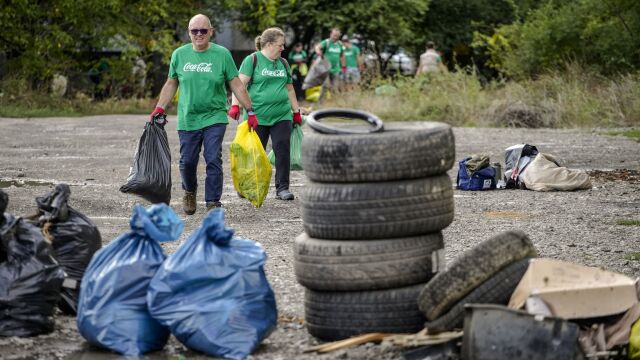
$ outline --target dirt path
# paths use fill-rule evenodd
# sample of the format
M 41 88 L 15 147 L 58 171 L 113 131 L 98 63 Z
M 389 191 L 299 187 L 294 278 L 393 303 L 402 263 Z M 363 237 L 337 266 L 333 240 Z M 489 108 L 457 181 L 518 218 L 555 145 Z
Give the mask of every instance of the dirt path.
M 503 150 L 510 145 L 524 142 L 536 145 L 540 151 L 556 155 L 564 166 L 602 171 L 593 177 L 594 189 L 580 192 L 548 193 L 514 190 L 483 192 L 455 192 L 456 219 L 444 232 L 446 253 L 449 260 L 476 243 L 502 230 L 518 228 L 529 234 L 542 255 L 607 268 L 633 276 L 640 276 L 640 262 L 625 259 L 626 254 L 640 251 L 640 229 L 636 226 L 616 225 L 619 219 L 640 219 L 640 143 L 629 139 L 604 135 L 598 131 L 564 130 L 482 129 L 455 128 L 457 159 L 474 152 L 487 152 L 494 161 L 503 160 Z M 139 199 L 117 191 L 127 177 L 134 150 L 146 117 L 117 115 L 80 118 L 0 119 L 0 187 L 10 195 L 8 212 L 19 215 L 32 214 L 35 208 L 34 198 L 49 192 L 55 182 L 65 182 L 71 185 L 71 205 L 93 219 L 99 227 L 105 244 L 127 229 L 132 207 Z M 303 230 L 298 200 L 286 202 L 275 200 L 273 190 L 261 209 L 255 209 L 245 200 L 237 198 L 230 178 L 228 149 L 235 133 L 235 123 L 228 127 L 224 143 L 225 181 L 222 202 L 225 209 L 227 226 L 234 228 L 237 236 L 257 240 L 265 246 L 269 257 L 266 268 L 267 275 L 276 293 L 280 317 L 278 329 L 263 343 L 253 357 L 263 359 L 298 359 L 316 356 L 303 354 L 301 350 L 317 342 L 305 332 L 303 324 L 303 288 L 296 283 L 293 273 L 292 249 L 293 239 Z M 73 318 L 58 316 L 56 331 L 48 335 L 28 339 L 0 338 L 0 359 L 59 358 L 88 359 L 118 357 L 90 348 L 78 334 Z M 185 222 L 185 231 L 178 241 L 163 246 L 169 254 L 199 225 L 204 214 L 203 193 L 198 196 L 198 210 L 194 216 L 184 217 L 180 209 L 181 193 L 177 163 L 179 153 L 174 118 L 167 128 L 173 156 L 173 198 L 171 204 Z M 327 358 L 395 358 L 398 353 L 380 346 L 370 346 L 320 356 Z M 173 338 L 164 351 L 148 358 L 172 358 L 179 353 L 190 359 L 205 358 L 185 349 Z M 293 172 L 291 181 L 293 194 L 299 194 L 307 181 L 302 172 Z M 200 181 L 204 180 L 204 167 L 199 167 Z M 453 168 L 449 173 L 453 180 L 456 173 Z M 633 170 L 625 173 L 619 169 Z

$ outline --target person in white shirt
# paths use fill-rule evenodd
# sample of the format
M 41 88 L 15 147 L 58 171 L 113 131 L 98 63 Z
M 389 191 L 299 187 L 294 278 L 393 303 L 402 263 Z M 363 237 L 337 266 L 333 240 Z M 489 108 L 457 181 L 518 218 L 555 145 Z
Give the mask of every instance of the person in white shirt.
M 447 72 L 447 68 L 443 63 L 440 55 L 435 49 L 435 45 L 432 41 L 428 41 L 426 46 L 427 48 L 425 53 L 420 56 L 420 62 L 418 68 L 416 72 L 416 77 L 424 73 L 430 73 Z

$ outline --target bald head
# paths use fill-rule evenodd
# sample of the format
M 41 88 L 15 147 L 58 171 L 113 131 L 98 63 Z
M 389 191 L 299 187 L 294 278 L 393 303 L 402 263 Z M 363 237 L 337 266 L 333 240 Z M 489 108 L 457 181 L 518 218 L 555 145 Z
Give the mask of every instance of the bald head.
M 189 28 L 192 28 L 200 26 L 204 26 L 208 28 L 212 27 L 210 20 L 206 15 L 202 14 L 197 14 L 190 19 L 189 24 Z

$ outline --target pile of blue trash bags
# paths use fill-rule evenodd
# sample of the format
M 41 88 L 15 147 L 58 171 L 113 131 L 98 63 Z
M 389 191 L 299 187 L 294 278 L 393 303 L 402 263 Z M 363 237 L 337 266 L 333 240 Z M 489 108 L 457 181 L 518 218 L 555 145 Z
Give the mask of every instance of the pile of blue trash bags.
M 161 242 L 177 240 L 183 230 L 183 223 L 168 205 L 156 204 L 146 208 L 138 205 L 134 208 L 129 230 L 96 253 L 85 272 L 78 305 L 77 325 L 82 336 L 91 344 L 123 354 L 135 356 L 162 349 L 171 333 L 187 347 L 213 356 L 244 360 L 270 333 L 277 324 L 277 312 L 274 294 L 267 280 L 263 269 L 266 258 L 263 248 L 253 241 L 233 237 L 233 230 L 224 226 L 224 214 L 222 208 L 208 212 L 202 223 L 174 253 L 167 257 L 160 246 Z

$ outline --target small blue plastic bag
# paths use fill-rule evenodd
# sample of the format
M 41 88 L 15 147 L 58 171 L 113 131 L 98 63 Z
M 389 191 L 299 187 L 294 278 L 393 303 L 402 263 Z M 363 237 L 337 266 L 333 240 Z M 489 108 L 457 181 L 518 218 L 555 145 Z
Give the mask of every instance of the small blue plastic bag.
M 159 243 L 177 239 L 183 231 L 183 223 L 169 206 L 162 203 L 145 208 L 140 205 L 135 205 L 130 223 L 131 230 L 121 235 L 95 254 L 83 276 L 78 306 L 77 326 L 82 336 L 90 343 L 125 355 L 139 355 L 164 348 L 170 331 L 149 315 L 146 299 L 149 282 L 166 258 Z
M 151 281 L 147 299 L 151 315 L 171 330 L 172 334 L 188 347 L 214 356 L 232 359 L 244 359 L 266 338 L 277 324 L 277 312 L 274 294 L 266 278 L 263 268 L 266 258 L 263 248 L 252 240 L 233 238 L 233 230 L 224 227 L 224 214 L 222 209 L 214 209 L 207 214 L 201 227 L 195 230 L 176 252 L 167 259 Z

